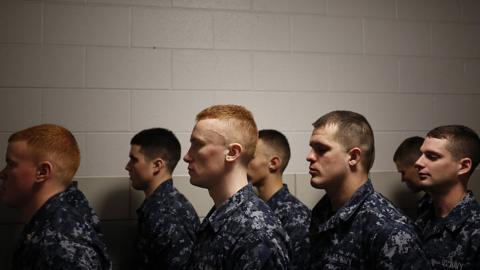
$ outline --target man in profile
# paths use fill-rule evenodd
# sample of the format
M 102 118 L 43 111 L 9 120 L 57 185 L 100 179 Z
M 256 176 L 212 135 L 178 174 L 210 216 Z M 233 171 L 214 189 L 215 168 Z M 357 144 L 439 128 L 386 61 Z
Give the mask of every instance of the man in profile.
M 173 185 L 172 174 L 180 158 L 181 148 L 179 141 L 171 131 L 161 128 L 154 128 L 144 130 L 136 134 L 131 140 L 131 145 L 128 162 L 125 168 L 129 173 L 133 189 L 144 191 L 145 199 L 142 204 L 137 210 L 138 219 L 137 232 L 133 264 L 133 269 L 186 269 L 191 254 L 196 232 L 199 225 L 199 219 L 192 205 Z
M 99 219 L 91 208 L 82 192 L 77 189 L 72 180 L 80 162 L 80 155 L 79 148 L 75 139 L 71 132 L 60 126 L 48 124 L 43 124 L 19 131 L 9 136 L 6 157 L 6 166 L 0 173 L 3 184 L 0 190 L 0 195 L 2 202 L 18 210 L 24 219 L 28 221 L 22 232 L 20 240 L 14 253 L 13 262 L 13 269 L 19 270 L 26 269 L 36 270 L 67 269 L 111 269 L 111 262 L 107 254 L 100 230 Z
M 288 244 L 288 238 L 280 223 L 271 210 L 253 191 L 253 187 L 247 183 L 247 167 L 254 154 L 258 136 L 256 124 L 251 113 L 242 106 L 234 105 L 216 105 L 205 109 L 198 114 L 190 139 L 191 145 L 183 160 L 188 163 L 188 169 L 191 184 L 207 189 L 214 203 L 213 207 L 202 222 L 193 251 L 190 268 L 195 270 L 212 269 L 222 270 L 245 269 L 288 269 L 289 265 Z
M 406 185 L 413 193 L 419 193 L 422 189 L 419 176 L 416 168 L 415 163 L 422 154 L 420 148 L 424 141 L 424 138 L 417 136 L 406 138 L 400 145 L 399 145 L 394 154 L 393 159 L 394 163 L 396 164 L 397 170 L 401 175 L 401 179 Z
M 428 132 L 421 148 L 422 156 L 416 161 L 421 187 L 431 196 L 416 221 L 417 227 L 421 228 L 425 252 L 434 269 L 480 269 L 480 206 L 473 193 L 467 189 L 469 179 L 480 160 L 480 138 L 471 128 L 459 125 L 450 125 L 435 128 Z
M 375 192 L 368 174 L 373 164 L 375 151 L 373 132 L 369 123 L 362 115 L 349 111 L 333 111 L 321 117 L 313 123 L 314 128 L 310 140 L 311 150 L 307 157 L 311 179 L 311 185 L 315 188 L 324 189 L 326 194 L 313 209 L 310 229 L 311 237 L 311 269 L 429 269 L 429 264 L 421 247 L 421 243 L 410 220 L 405 216 L 380 194 Z
M 310 222 L 310 209 L 290 193 L 287 185 L 283 183 L 283 174 L 288 164 L 290 157 L 290 147 L 287 139 L 281 132 L 269 129 L 259 130 L 259 138 L 257 144 L 254 158 L 250 161 L 247 172 L 249 181 L 257 188 L 260 197 L 273 211 L 280 220 L 290 239 L 291 259 L 291 269 L 309 269 L 309 263 L 308 258 L 309 252 L 309 247 L 308 230 Z

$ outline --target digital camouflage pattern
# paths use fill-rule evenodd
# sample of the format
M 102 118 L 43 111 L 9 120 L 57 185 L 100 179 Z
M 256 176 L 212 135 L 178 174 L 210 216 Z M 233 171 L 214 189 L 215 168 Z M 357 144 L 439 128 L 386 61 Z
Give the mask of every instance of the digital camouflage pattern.
M 146 198 L 143 203 L 137 211 L 138 221 L 136 247 L 134 255 L 134 269 L 175 269 L 177 270 L 186 269 L 192 250 L 195 239 L 195 234 L 200 224 L 198 216 L 190 202 L 174 187 L 171 179 L 161 184 L 150 197 Z
M 66 190 L 50 198 L 34 215 L 30 221 L 24 228 L 13 259 L 13 270 L 66 270 L 98 270 L 111 269 L 111 262 L 107 254 L 100 229 L 100 221 L 88 203 L 82 192 L 72 185 Z
M 472 192 L 468 192 L 464 199 L 444 218 L 435 218 L 433 204 L 431 198 L 427 201 L 427 206 L 415 222 L 422 232 L 425 253 L 429 259 L 433 269 L 480 269 L 480 207 Z
M 274 213 L 280 220 L 290 239 L 291 269 L 294 270 L 309 269 L 309 252 L 310 250 L 308 232 L 309 232 L 310 218 L 311 212 L 306 205 L 300 201 L 289 192 L 288 186 L 285 183 L 282 188 L 273 195 L 266 203 L 272 209 Z
M 402 214 L 386 199 L 374 190 L 370 180 L 359 188 L 348 202 L 334 213 L 327 194 L 324 196 L 312 211 L 312 220 L 310 228 L 311 236 L 311 269 L 430 269 L 428 261 L 421 247 L 421 243 L 413 225 L 407 217 Z
M 212 208 L 203 222 L 197 235 L 197 240 L 192 255 L 190 269 L 201 270 L 232 270 L 249 269 L 254 270 L 266 269 L 270 270 L 281 269 L 289 269 L 288 238 L 278 219 L 274 215 L 269 207 L 254 193 L 251 185 L 249 184 L 237 192 L 217 209 Z

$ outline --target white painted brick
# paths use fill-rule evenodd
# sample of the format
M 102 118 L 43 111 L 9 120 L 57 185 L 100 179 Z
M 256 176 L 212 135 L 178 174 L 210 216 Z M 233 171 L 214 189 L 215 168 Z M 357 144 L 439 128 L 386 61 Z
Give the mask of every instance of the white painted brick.
M 174 184 L 177 189 L 191 202 L 195 209 L 197 213 L 201 218 L 205 217 L 213 206 L 214 205 L 213 201 L 209 195 L 208 190 L 194 186 L 190 182 L 190 176 L 184 176 L 182 177 L 174 177 Z
M 398 17 L 402 19 L 428 20 L 447 21 L 458 21 L 460 18 L 460 5 L 459 0 L 424 0 L 420 1 L 412 0 L 401 0 L 397 1 L 398 13 Z
M 266 14 L 262 14 L 223 12 L 219 12 L 214 14 L 215 43 L 215 48 L 222 49 L 245 49 L 268 50 L 289 50 L 289 35 L 290 29 L 288 16 L 284 15 Z
M 427 58 L 405 58 L 400 60 L 399 65 L 400 88 L 402 91 L 422 93 L 423 92 L 456 92 L 464 88 L 463 77 L 464 68 L 463 61 L 459 60 Z
M 465 21 L 480 22 L 480 15 L 479 17 L 480 11 L 480 1 L 476 0 L 461 0 L 462 12 L 462 19 Z
M 194 123 L 195 116 L 199 111 L 192 114 L 191 118 L 189 122 L 191 122 L 191 126 L 188 132 L 175 132 L 175 134 L 180 142 L 181 146 L 181 156 L 176 168 L 173 174 L 175 176 L 188 176 L 188 168 L 187 170 L 188 165 L 187 163 L 183 161 L 183 157 L 185 156 L 191 145 L 190 141 L 191 133 L 192 129 L 193 131 Z
M 16 131 L 41 123 L 42 107 L 42 95 L 41 90 L 37 89 L 0 89 L 0 99 L 2 103 L 0 107 L 0 126 L 2 131 Z
M 328 0 L 327 5 L 328 7 L 327 14 L 331 15 L 350 16 L 361 16 L 372 17 L 391 18 L 395 18 L 396 13 L 395 8 L 395 0 Z
M 124 178 L 106 178 L 104 177 L 100 178 L 77 178 L 78 183 L 78 187 L 85 195 L 90 205 L 96 212 L 100 219 L 125 219 L 129 218 L 129 182 Z
M 41 3 L 32 2 L 24 3 L 20 3 L 11 1 L 13 2 L 0 2 L 0 42 L 39 43 L 41 40 Z
M 111 4 L 118 4 L 122 5 L 126 4 L 130 4 L 134 2 L 134 0 L 84 0 L 85 2 L 90 3 L 94 3 Z
M 363 49 L 362 38 L 362 22 L 360 18 L 337 18 L 308 15 L 292 16 L 292 50 L 297 51 L 330 52 L 361 53 Z
M 126 131 L 130 130 L 130 93 L 127 91 L 115 90 L 46 90 L 43 95 L 44 99 L 43 117 L 44 121 L 60 124 L 74 131 Z
M 297 174 L 296 177 L 296 185 L 297 195 L 296 197 L 311 209 L 316 205 L 325 194 L 325 191 L 322 189 L 317 189 L 313 188 L 310 184 L 310 176 L 307 172 L 306 174 Z
M 65 44 L 111 45 L 118 46 L 128 46 L 130 43 L 130 19 L 129 8 L 125 7 L 99 6 L 79 6 L 69 5 L 47 4 L 45 7 L 45 39 L 46 43 Z
M 324 114 L 334 110 L 349 110 L 360 113 L 365 116 L 372 126 L 374 130 L 382 131 L 401 130 L 423 130 L 426 126 L 430 126 L 433 120 L 433 97 L 426 95 L 410 95 L 388 94 L 353 94 L 349 93 L 341 94 L 337 94 L 327 93 L 323 94 L 313 93 L 300 93 L 296 95 L 297 102 L 294 103 L 292 117 L 297 120 L 298 130 L 304 130 L 308 125 L 310 131 L 311 123 Z
M 429 52 L 429 26 L 427 23 L 417 22 L 406 22 L 369 19 L 365 21 L 365 52 L 373 54 L 413 55 L 427 55 Z
M 260 90 L 323 90 L 327 89 L 328 83 L 328 61 L 326 55 L 314 54 L 294 54 L 272 53 L 254 53 L 254 88 Z
M 432 128 L 436 126 L 445 125 L 458 124 L 465 125 L 475 130 L 480 130 L 480 122 L 478 116 L 480 100 L 480 95 L 440 95 L 436 97 L 434 110 L 435 116 Z
M 200 8 L 219 9 L 245 10 L 250 9 L 250 0 L 200 0 L 202 1 L 194 0 L 173 0 L 173 5 L 176 7 Z
M 244 106 L 251 111 L 255 119 L 258 129 L 268 129 L 291 130 L 292 128 L 294 119 L 290 118 L 290 110 L 294 96 L 290 93 L 260 92 L 217 92 L 215 96 L 214 104 L 236 104 Z
M 79 87 L 83 86 L 83 71 L 84 53 L 82 48 L 53 46 L 43 47 L 15 45 L 2 45 L 0 48 L 0 74 L 0 85 L 24 87 L 32 86 L 37 87 L 42 86 L 75 87 Z
M 148 47 L 187 48 L 213 48 L 213 18 L 210 12 L 201 11 L 162 9 L 134 8 L 133 13 L 132 40 L 133 47 Z
M 86 85 L 93 88 L 97 87 L 102 88 L 133 88 L 156 89 L 165 89 L 170 87 L 171 83 L 171 52 L 167 50 L 141 49 L 105 48 L 87 48 L 86 67 Z
M 289 192 L 295 196 L 296 196 L 296 186 L 295 175 L 293 174 L 283 174 L 282 179 L 284 184 L 285 184 L 288 186 Z
M 398 78 L 397 57 L 372 56 L 352 56 L 340 55 L 338 56 L 330 56 L 329 84 L 330 83 L 329 89 L 332 91 L 340 91 L 369 92 L 375 91 L 382 92 L 395 92 L 398 88 Z
M 308 13 L 325 14 L 327 5 L 325 0 L 253 0 L 253 10 L 269 11 L 278 12 L 301 13 Z
M 470 91 L 474 93 L 480 93 L 480 60 L 470 60 L 465 63 L 465 88 Z
M 172 0 L 130 0 L 131 3 L 135 5 L 143 5 L 156 6 L 167 7 L 171 7 L 172 5 Z M 109 0 L 112 1 L 118 1 L 116 0 Z
M 393 155 L 398 146 L 405 138 L 401 132 L 375 132 L 374 136 L 375 138 L 375 161 L 371 170 L 374 171 L 396 171 L 396 167 L 393 161 Z
M 289 142 L 291 152 L 291 156 L 289 164 L 286 169 L 285 173 L 296 173 L 303 174 L 308 173 L 308 169 L 309 163 L 305 160 L 310 150 L 309 143 L 310 138 L 313 127 L 311 126 L 310 130 L 303 132 L 286 132 L 284 133 L 287 138 Z M 298 188 L 296 195 L 300 194 Z
M 191 131 L 194 124 L 195 115 L 206 107 L 212 105 L 213 95 L 211 92 L 200 92 L 144 91 L 134 91 L 132 94 L 132 125 L 134 130 L 140 130 L 153 127 L 161 127 L 177 131 Z
M 120 176 L 125 176 L 129 174 L 125 171 L 125 166 L 128 161 L 128 156 L 130 148 L 130 141 L 133 134 L 115 133 L 88 133 L 86 136 L 86 148 L 83 160 L 84 161 L 85 169 L 89 174 L 85 176 L 103 177 Z
M 86 141 L 85 134 L 83 133 L 76 133 L 72 131 L 73 134 L 76 140 L 80 150 L 80 157 L 81 155 L 80 165 L 76 172 L 75 177 L 81 177 L 87 175 L 88 173 L 86 170 L 84 162 L 84 155 L 86 152 Z
M 205 51 L 184 50 L 180 51 L 174 51 L 173 58 L 173 88 L 178 89 L 223 89 L 227 90 L 232 89 L 250 89 L 252 85 L 251 70 L 251 58 L 250 54 L 245 52 L 213 51 Z
M 480 25 L 470 24 L 472 25 L 467 25 L 448 23 L 436 23 L 432 25 L 432 54 L 436 56 L 449 56 L 472 57 L 480 57 Z

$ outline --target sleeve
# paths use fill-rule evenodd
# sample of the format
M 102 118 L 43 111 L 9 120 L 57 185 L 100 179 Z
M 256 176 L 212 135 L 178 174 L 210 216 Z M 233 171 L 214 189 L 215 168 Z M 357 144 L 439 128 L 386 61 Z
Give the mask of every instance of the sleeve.
M 284 270 L 289 269 L 289 259 L 288 252 L 285 246 L 276 239 L 269 239 L 263 238 L 255 239 L 255 237 L 250 237 L 236 245 L 240 248 L 234 248 L 233 255 L 234 261 L 232 262 L 234 270 L 254 270 L 264 269 L 266 270 L 273 269 Z
M 372 250 L 376 253 L 371 255 L 375 260 L 375 268 L 380 269 L 419 269 L 426 270 L 431 269 L 429 262 L 421 246 L 421 242 L 416 234 L 407 230 L 403 230 L 399 228 L 387 228 L 380 231 L 374 242 L 374 247 Z

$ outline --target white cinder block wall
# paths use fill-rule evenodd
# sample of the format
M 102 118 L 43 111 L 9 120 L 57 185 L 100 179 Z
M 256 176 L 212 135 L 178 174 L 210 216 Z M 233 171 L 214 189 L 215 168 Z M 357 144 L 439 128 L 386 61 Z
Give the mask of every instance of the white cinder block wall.
M 259 128 L 275 128 L 285 133 L 290 140 L 292 155 L 286 178 L 291 190 L 311 207 L 323 193 L 310 188 L 305 159 L 312 122 L 329 110 L 344 109 L 360 112 L 367 117 L 375 130 L 377 155 L 372 174 L 376 187 L 408 212 L 414 207 L 414 200 L 401 183 L 391 160 L 395 147 L 407 136 L 422 135 L 435 126 L 454 123 L 468 125 L 480 133 L 480 1 L 474 0 L 121 0 L 10 1 L 0 0 L 0 152 L 4 153 L 8 136 L 14 131 L 44 122 L 62 124 L 73 131 L 81 145 L 82 163 L 76 179 L 103 221 L 106 238 L 117 269 L 127 269 L 135 226 L 135 210 L 143 199 L 142 194 L 130 190 L 124 167 L 127 160 L 130 138 L 141 129 L 157 126 L 169 128 L 178 134 L 185 154 L 195 114 L 209 105 L 221 103 L 243 104 L 254 113 Z M 0 264 L 8 266 L 13 246 L 21 224 L 14 212 L 1 206 L 0 211 Z M 190 198 L 200 215 L 204 216 L 212 204 L 207 192 L 189 185 L 185 164 L 181 161 L 175 173 L 175 184 Z M 480 193 L 478 172 L 471 187 Z

